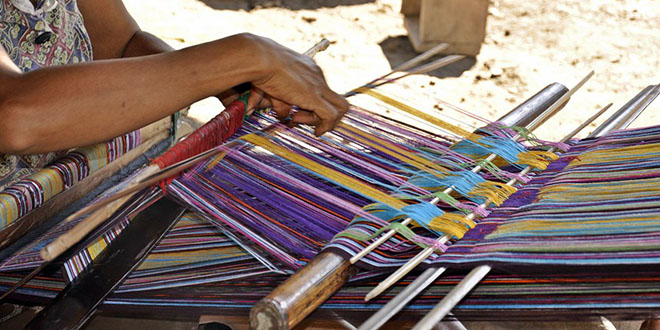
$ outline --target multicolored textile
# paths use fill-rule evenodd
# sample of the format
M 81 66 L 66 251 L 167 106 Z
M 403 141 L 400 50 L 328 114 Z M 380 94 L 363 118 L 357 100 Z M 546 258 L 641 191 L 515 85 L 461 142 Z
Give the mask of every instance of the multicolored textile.
M 117 290 L 121 292 L 139 292 L 169 288 L 174 288 L 214 283 L 283 272 L 271 264 L 253 257 L 250 250 L 243 247 L 198 214 L 189 212 L 184 214 L 174 227 L 158 244 L 150 254 L 123 283 Z M 91 260 L 95 251 L 99 250 L 99 244 L 108 244 L 112 237 L 119 234 L 129 221 L 128 215 L 148 204 L 138 198 L 133 200 L 130 206 L 118 213 L 93 235 L 100 239 L 93 239 L 64 263 L 60 270 L 38 277 L 19 290 L 19 294 L 30 296 L 34 299 L 53 298 L 63 287 L 67 281 L 73 281 Z M 36 268 L 43 261 L 39 255 L 40 249 L 67 230 L 76 225 L 77 221 L 71 223 L 62 224 L 37 241 L 0 263 L 0 291 L 22 273 Z
M 77 149 L 60 158 L 53 163 L 8 187 L 0 193 L 0 230 L 10 225 L 22 216 L 41 205 L 52 197 L 69 188 L 78 182 L 141 144 L 142 140 L 141 133 L 139 130 L 114 139 L 108 142 L 88 147 Z
M 338 128 L 318 139 L 308 128 L 287 129 L 270 118 L 258 115 L 245 125 L 238 147 L 228 150 L 222 161 L 213 160 L 174 180 L 168 189 L 187 206 L 242 234 L 240 238 L 267 251 L 268 256 L 295 269 L 302 267 L 352 221 L 369 220 L 381 228 L 395 225 L 408 216 L 415 221 L 411 229 L 401 225 L 396 228 L 400 233 L 383 248 L 394 251 L 410 251 L 414 245 L 434 244 L 431 238 L 442 232 L 460 236 L 473 225 L 473 221 L 462 221 L 469 212 L 486 213 L 479 205 L 487 195 L 499 203 L 516 190 L 490 178 L 512 176 L 491 164 L 490 170 L 477 174 L 466 169 L 477 162 L 452 149 L 449 137 L 436 136 L 357 109 L 347 114 Z M 528 152 L 524 146 L 513 141 L 513 148 L 502 147 L 498 150 L 517 156 Z M 455 197 L 443 192 L 449 186 L 461 187 Z M 475 142 L 485 139 L 504 140 L 510 137 L 475 136 Z M 257 128 L 275 125 L 269 134 L 259 133 Z M 439 199 L 438 207 L 428 202 L 435 198 Z
M 546 171 L 542 172 L 480 223 L 461 240 L 452 245 L 446 252 L 437 258 L 436 262 L 452 267 L 475 264 L 490 264 L 496 267 L 514 267 L 521 269 L 528 267 L 537 271 L 546 268 L 557 270 L 561 267 L 607 267 L 616 269 L 635 268 L 660 271 L 660 126 L 616 132 L 595 140 L 582 141 L 576 144 Z
M 36 9 L 29 0 L 0 0 L 0 43 L 11 59 L 21 71 L 25 72 L 45 67 L 91 61 L 93 56 L 91 42 L 84 25 L 82 16 L 78 10 L 76 0 L 39 0 Z M 49 153 L 40 155 L 18 156 L 0 154 L 0 192 L 9 185 L 29 175 L 54 160 L 64 153 Z M 50 39 L 40 44 L 36 44 L 36 38 L 44 33 L 52 33 Z

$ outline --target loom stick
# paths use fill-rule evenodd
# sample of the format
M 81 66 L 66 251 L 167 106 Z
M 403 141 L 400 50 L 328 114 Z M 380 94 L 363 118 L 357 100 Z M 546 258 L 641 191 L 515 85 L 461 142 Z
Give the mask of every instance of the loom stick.
M 447 315 L 488 273 L 492 268 L 488 265 L 481 265 L 472 270 L 447 296 L 451 298 L 441 300 L 415 327 L 416 330 L 430 329 Z M 626 128 L 630 123 L 628 116 L 632 113 L 641 113 L 655 98 L 660 85 L 654 87 L 655 97 L 653 92 L 646 94 L 640 93 L 618 111 L 609 119 L 597 128 L 598 135 L 592 133 L 592 137 L 601 136 L 615 130 Z M 623 116 L 624 120 L 617 120 Z M 633 102 L 641 99 L 641 102 Z
M 441 275 L 446 271 L 446 267 L 431 267 L 426 270 L 416 279 L 378 311 L 374 314 L 363 324 L 358 328 L 362 330 L 379 328 L 402 309 L 414 298 L 430 285 Z M 598 118 L 613 105 L 610 103 L 580 125 L 560 141 L 566 142 L 577 134 L 591 123 Z M 532 170 L 531 166 L 528 166 L 520 173 L 525 174 Z M 517 179 L 513 179 L 506 185 L 513 185 L 517 183 Z M 474 272 L 481 275 L 482 270 Z M 549 150 L 554 151 L 554 147 Z
M 412 258 L 383 281 L 364 298 L 367 301 L 381 293 L 406 275 L 434 253 L 435 253 L 434 247 L 427 247 Z M 577 85 L 562 96 L 546 110 L 528 124 L 526 128 L 531 131 L 538 127 L 543 122 L 555 114 L 560 108 L 564 106 L 565 102 L 594 75 L 594 71 L 590 71 Z M 441 244 L 445 244 L 451 239 L 451 235 L 447 234 L 435 240 Z M 468 220 L 472 220 L 476 217 L 476 213 L 471 213 L 465 217 Z M 410 217 L 401 222 L 403 225 L 407 225 L 413 221 Z M 485 160 L 492 161 L 497 157 L 496 154 L 491 154 Z M 477 166 L 471 170 L 475 173 L 479 172 L 483 167 Z M 443 192 L 448 193 L 453 192 L 453 187 L 449 187 Z M 440 200 L 435 198 L 430 202 L 434 204 Z M 386 235 L 392 232 L 391 236 L 395 234 L 395 230 L 390 230 Z M 482 206 L 491 204 L 489 200 L 482 205 Z M 517 135 L 511 139 L 515 140 L 521 136 Z M 377 248 L 374 245 L 373 249 Z
M 626 127 L 632 123 L 660 93 L 660 85 L 653 86 L 652 85 L 645 88 L 628 102 L 606 121 L 589 135 L 589 137 L 597 137 L 602 135 L 606 132 L 610 131 L 618 127 Z
M 116 243 L 111 245 L 93 261 L 93 266 L 90 271 L 83 274 L 69 289 L 62 292 L 51 306 L 41 311 L 28 325 L 25 329 L 80 329 L 91 317 L 93 312 L 101 303 L 128 274 L 139 265 L 141 261 L 176 222 L 185 210 L 180 206 L 166 198 L 160 198 L 154 205 L 139 213 L 122 232 L 116 239 Z
M 333 294 L 350 279 L 350 275 L 358 269 L 350 261 L 332 252 L 323 252 L 314 258 L 312 262 L 300 270 L 293 276 L 288 279 L 253 307 L 250 313 L 252 329 L 286 329 L 293 328 L 297 323 L 308 315 L 300 312 L 309 313 L 315 309 Z M 546 100 L 561 98 L 556 95 L 566 93 L 562 88 L 552 87 L 552 92 L 544 93 L 537 93 L 524 103 L 529 105 L 522 108 L 518 107 L 514 109 L 518 114 L 510 117 L 508 124 L 515 125 L 521 120 L 528 120 L 526 116 L 536 116 L 550 105 Z M 313 287 L 314 293 L 309 295 L 305 290 Z M 304 281 L 311 278 L 313 281 Z M 331 288 L 328 284 L 332 284 Z
M 417 56 L 395 67 L 391 72 L 376 79 L 373 81 L 377 81 L 387 77 L 395 72 L 405 71 L 418 65 L 436 55 L 449 48 L 449 44 L 446 43 L 442 43 Z
M 342 95 L 345 97 L 348 97 L 356 95 L 361 93 L 363 89 L 373 89 L 411 75 L 418 74 L 423 74 L 440 68 L 454 63 L 464 58 L 466 56 L 458 55 L 449 55 L 439 59 L 421 66 L 411 71 L 396 77 L 384 80 L 376 80 L 371 83 L 354 89 Z M 397 71 L 392 71 L 386 76 L 388 76 Z
M 171 124 L 169 117 L 141 129 L 141 134 L 144 142 L 121 157 L 101 168 L 94 173 L 86 177 L 72 187 L 63 191 L 47 201 L 42 205 L 21 217 L 19 221 L 14 221 L 12 224 L 0 231 L 0 251 L 14 243 L 24 235 L 61 211 L 73 200 L 77 200 L 88 194 L 97 187 L 106 179 L 112 176 L 119 171 L 122 167 L 131 162 L 147 150 L 158 142 L 164 139 L 163 132 L 169 131 Z
M 389 72 L 359 87 L 352 90 L 344 95 L 346 97 L 354 95 L 359 92 L 356 92 L 359 88 L 372 86 L 378 82 L 384 80 L 393 74 L 397 72 L 405 71 L 418 65 L 435 55 L 436 55 L 445 50 L 450 46 L 446 43 L 442 43 L 429 50 L 413 58 L 394 68 Z M 391 79 L 386 81 L 391 81 Z

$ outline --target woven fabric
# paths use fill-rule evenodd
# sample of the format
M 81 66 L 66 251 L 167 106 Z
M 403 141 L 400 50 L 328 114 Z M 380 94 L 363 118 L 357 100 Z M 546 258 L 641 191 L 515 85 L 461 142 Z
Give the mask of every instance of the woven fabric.
M 142 140 L 140 131 L 135 131 L 112 140 L 108 142 L 88 147 L 77 149 L 65 155 L 49 165 L 6 188 L 0 192 L 0 230 L 5 228 L 30 211 L 42 205 L 48 200 L 60 193 L 141 144 Z

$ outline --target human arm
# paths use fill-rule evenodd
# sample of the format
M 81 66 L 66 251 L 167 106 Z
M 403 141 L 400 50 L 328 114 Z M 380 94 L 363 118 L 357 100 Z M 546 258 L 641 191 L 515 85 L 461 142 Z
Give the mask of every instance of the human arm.
M 79 0 L 78 5 L 85 19 L 85 25 L 91 39 L 96 59 L 106 59 L 134 57 L 168 52 L 174 50 L 170 45 L 152 34 L 142 30 L 137 23 L 126 9 L 122 1 L 118 0 Z M 236 89 L 230 88 L 216 95 L 221 102 L 226 105 L 237 99 L 240 93 L 251 88 L 250 84 L 244 84 Z M 249 111 L 255 107 L 264 108 L 272 105 L 269 99 L 265 98 L 261 91 L 257 91 L 249 100 L 248 105 Z M 289 114 L 283 112 L 282 115 Z
M 295 104 L 312 111 L 323 120 L 317 125 L 317 134 L 332 129 L 347 108 L 347 102 L 329 89 L 319 68 L 310 60 L 267 39 L 246 34 L 242 34 L 173 52 L 119 60 L 104 60 L 36 70 L 28 73 L 20 73 L 4 52 L 0 52 L 0 116 L 0 153 L 36 153 L 96 143 L 144 126 L 200 99 L 217 94 L 233 86 L 249 81 L 286 107 Z
M 79 5 L 84 14 L 97 61 L 86 63 L 42 69 L 23 74 L 9 59 L 6 53 L 0 49 L 0 153 L 23 154 L 57 150 L 97 143 L 144 126 L 200 99 L 218 94 L 238 84 L 249 82 L 274 105 L 277 113 L 287 113 L 293 103 L 314 113 L 303 112 L 295 116 L 296 121 L 317 126 L 317 135 L 333 128 L 347 108 L 347 103 L 328 88 L 320 70 L 312 61 L 267 39 L 245 34 L 238 35 L 182 50 L 164 53 L 170 49 L 165 43 L 139 29 L 119 0 L 80 0 Z M 140 57 L 116 60 L 123 55 Z M 162 53 L 148 56 L 139 56 L 151 53 Z

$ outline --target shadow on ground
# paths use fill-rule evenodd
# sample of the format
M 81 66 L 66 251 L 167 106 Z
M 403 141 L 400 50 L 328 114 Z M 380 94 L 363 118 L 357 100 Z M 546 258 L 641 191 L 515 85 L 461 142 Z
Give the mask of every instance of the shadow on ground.
M 393 68 L 418 55 L 414 50 L 407 37 L 405 36 L 398 36 L 394 37 L 390 37 L 379 43 L 382 50 L 391 67 Z M 426 74 L 440 78 L 453 77 L 458 77 L 462 75 L 462 73 L 470 69 L 475 65 L 476 61 L 475 57 L 468 57 L 442 68 L 432 71 Z M 445 55 L 440 55 L 431 58 L 428 62 L 438 59 Z
M 211 8 L 221 10 L 249 10 L 257 8 L 263 8 L 276 7 L 285 8 L 293 10 L 310 9 L 316 9 L 326 7 L 331 7 L 357 5 L 373 2 L 376 0 L 199 0 Z

